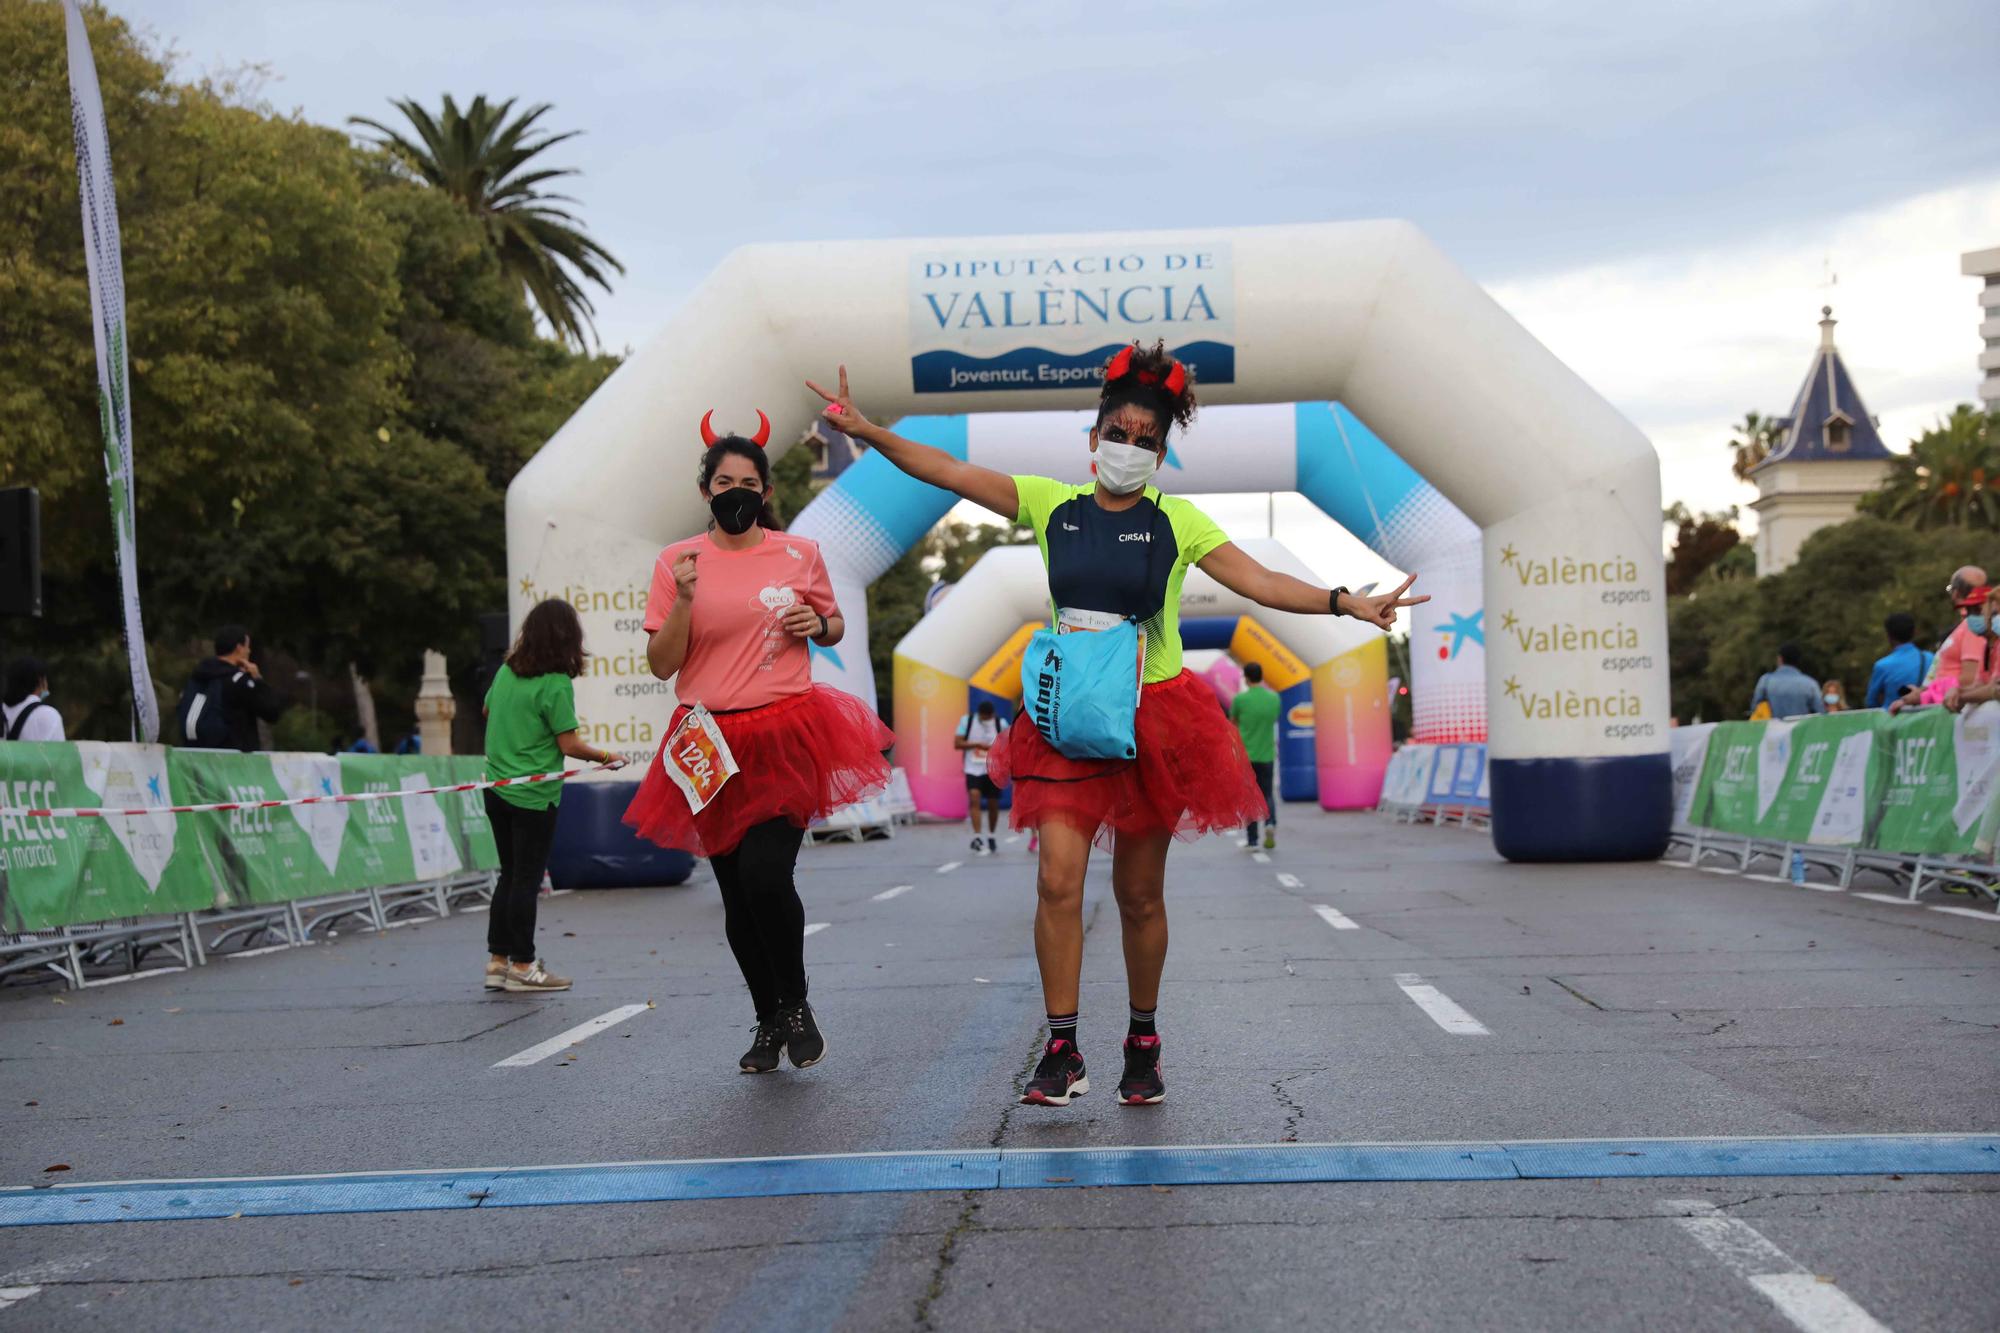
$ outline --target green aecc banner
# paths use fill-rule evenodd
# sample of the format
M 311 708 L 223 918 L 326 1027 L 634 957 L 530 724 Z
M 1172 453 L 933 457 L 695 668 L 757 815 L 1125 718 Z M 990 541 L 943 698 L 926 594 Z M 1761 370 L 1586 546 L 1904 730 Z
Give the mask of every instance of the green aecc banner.
M 434 794 L 347 804 L 80 819 L 0 815 L 0 931 L 18 933 L 129 917 L 261 904 L 437 879 L 499 864 L 479 792 Z M 0 808 L 116 808 L 268 801 L 361 792 L 398 792 L 481 780 L 483 757 L 254 754 L 94 742 L 37 744 L 0 742 Z

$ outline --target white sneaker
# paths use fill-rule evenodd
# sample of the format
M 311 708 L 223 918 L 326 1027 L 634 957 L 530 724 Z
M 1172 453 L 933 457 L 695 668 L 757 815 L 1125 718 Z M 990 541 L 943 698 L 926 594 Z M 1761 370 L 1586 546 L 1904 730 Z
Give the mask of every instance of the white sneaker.
M 568 990 L 573 983 L 569 980 L 548 972 L 542 960 L 538 959 L 526 967 L 510 963 L 505 974 L 504 989 L 510 993 L 542 993 Z

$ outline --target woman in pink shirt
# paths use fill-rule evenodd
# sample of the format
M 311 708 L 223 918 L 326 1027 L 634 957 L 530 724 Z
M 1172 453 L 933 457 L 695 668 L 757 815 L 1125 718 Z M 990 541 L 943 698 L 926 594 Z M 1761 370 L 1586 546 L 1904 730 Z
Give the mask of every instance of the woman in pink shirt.
M 679 702 L 660 750 L 624 818 L 638 833 L 658 843 L 710 858 L 725 906 L 725 933 L 756 1006 L 756 1036 L 738 1066 L 745 1073 L 773 1072 L 783 1052 L 798 1069 L 818 1063 L 827 1046 L 808 1001 L 804 957 L 804 910 L 793 879 L 804 831 L 814 819 L 883 791 L 892 773 L 885 757 L 894 737 L 862 700 L 811 680 L 809 641 L 829 648 L 842 640 L 844 626 L 817 543 L 781 532 L 769 513 L 768 418 L 755 437 L 715 437 L 705 416 L 699 484 L 714 516 L 707 532 L 666 547 L 656 560 L 644 619 L 650 668 L 658 679 L 674 679 Z M 705 711 L 739 769 L 699 806 L 670 770 L 669 746 L 696 709 Z

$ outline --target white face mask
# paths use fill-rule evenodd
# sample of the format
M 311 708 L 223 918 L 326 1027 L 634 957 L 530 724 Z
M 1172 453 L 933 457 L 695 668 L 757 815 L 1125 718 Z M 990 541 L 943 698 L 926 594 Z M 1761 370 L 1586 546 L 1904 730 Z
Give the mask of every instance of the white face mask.
M 1100 441 L 1096 456 L 1096 474 L 1099 481 L 1113 494 L 1123 495 L 1138 491 L 1153 476 L 1159 466 L 1159 456 L 1153 450 L 1132 444 L 1110 441 Z

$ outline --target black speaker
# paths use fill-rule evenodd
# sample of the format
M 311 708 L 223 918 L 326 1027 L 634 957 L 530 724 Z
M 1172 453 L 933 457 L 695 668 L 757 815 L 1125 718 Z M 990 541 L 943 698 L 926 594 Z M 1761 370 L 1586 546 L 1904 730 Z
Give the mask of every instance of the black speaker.
M 0 615 L 40 617 L 42 611 L 42 588 L 39 531 L 39 497 L 36 488 L 0 488 Z

